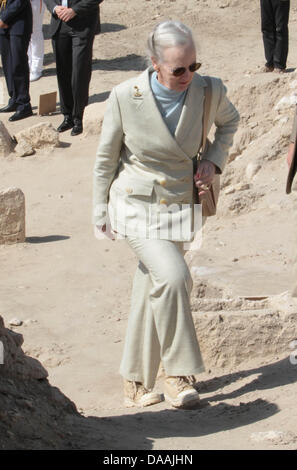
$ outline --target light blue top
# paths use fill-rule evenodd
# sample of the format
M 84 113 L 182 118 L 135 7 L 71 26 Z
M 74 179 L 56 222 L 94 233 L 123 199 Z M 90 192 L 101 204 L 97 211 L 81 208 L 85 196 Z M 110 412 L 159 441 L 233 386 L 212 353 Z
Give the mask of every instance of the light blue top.
M 151 75 L 150 84 L 160 112 L 172 135 L 174 135 L 181 113 L 187 90 L 181 92 L 170 89 L 160 83 L 157 78 L 157 72 L 153 72 Z

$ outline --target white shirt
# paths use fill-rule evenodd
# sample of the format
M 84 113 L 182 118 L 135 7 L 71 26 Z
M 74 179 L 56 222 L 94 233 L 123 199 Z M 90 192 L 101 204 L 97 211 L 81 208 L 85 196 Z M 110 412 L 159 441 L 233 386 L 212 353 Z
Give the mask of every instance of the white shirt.
M 61 6 L 68 7 L 68 0 L 61 0 Z M 54 13 L 55 11 L 56 5 L 53 10 Z

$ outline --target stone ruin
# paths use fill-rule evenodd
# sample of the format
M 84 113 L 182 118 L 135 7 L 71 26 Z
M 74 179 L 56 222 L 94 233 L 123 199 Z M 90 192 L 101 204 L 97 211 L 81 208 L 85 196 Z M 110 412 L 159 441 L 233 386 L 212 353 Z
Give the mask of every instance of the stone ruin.
M 21 347 L 23 343 L 23 336 L 5 327 L 3 319 L 0 315 L 0 450 L 33 449 L 74 449 L 76 444 L 71 441 L 71 426 L 67 423 L 67 419 L 75 417 L 81 418 L 74 404 L 55 387 L 51 386 L 47 380 L 48 374 L 40 362 L 33 358 L 26 356 Z
M 18 188 L 9 188 L 0 191 L 0 244 L 7 244 L 20 243 L 25 241 L 25 197 L 22 191 Z

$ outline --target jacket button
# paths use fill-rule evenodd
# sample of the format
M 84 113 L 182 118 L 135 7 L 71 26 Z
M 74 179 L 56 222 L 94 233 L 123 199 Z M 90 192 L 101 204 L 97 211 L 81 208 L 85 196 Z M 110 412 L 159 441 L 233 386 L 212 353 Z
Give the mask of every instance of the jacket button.
M 159 184 L 162 186 L 166 186 L 167 180 L 164 178 L 163 178 L 159 180 Z
M 133 193 L 133 189 L 128 187 L 127 186 L 126 191 L 128 194 L 132 194 Z
M 167 200 L 165 199 L 160 199 L 160 204 L 163 204 L 167 205 Z

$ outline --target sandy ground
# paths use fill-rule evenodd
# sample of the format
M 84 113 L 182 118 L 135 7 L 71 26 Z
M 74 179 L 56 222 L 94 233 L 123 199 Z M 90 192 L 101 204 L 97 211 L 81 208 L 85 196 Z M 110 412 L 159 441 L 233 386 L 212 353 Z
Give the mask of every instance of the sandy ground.
M 296 449 L 296 417 L 297 367 L 289 361 L 289 344 L 287 354 L 272 359 L 261 358 L 247 362 L 235 370 L 210 370 L 198 377 L 203 407 L 199 410 L 185 411 L 171 409 L 165 402 L 148 409 L 125 409 L 122 404 L 122 379 L 118 372 L 129 308 L 129 294 L 137 261 L 123 241 L 95 240 L 91 222 L 92 172 L 98 139 L 96 135 L 73 137 L 67 132 L 61 136 L 62 147 L 25 158 L 9 157 L 1 160 L 1 190 L 14 185 L 24 191 L 26 199 L 26 243 L 0 247 L 1 280 L 0 289 L 0 312 L 6 323 L 15 316 L 26 322 L 16 330 L 24 335 L 24 351 L 41 362 L 49 373 L 49 381 L 74 402 L 85 419 L 85 428 L 81 428 L 81 449 Z M 90 103 L 104 102 L 113 86 L 143 70 L 146 36 L 157 21 L 170 18 L 182 20 L 192 28 L 199 45 L 199 58 L 204 63 L 200 73 L 221 77 L 226 84 L 231 98 L 243 115 L 241 129 L 246 125 L 252 132 L 251 143 L 256 142 L 256 149 L 234 163 L 229 175 L 229 184 L 238 183 L 246 164 L 265 145 L 272 149 L 279 132 L 278 124 L 270 118 L 275 101 L 293 91 L 288 85 L 294 83 L 297 52 L 297 7 L 291 6 L 290 29 L 289 73 L 282 76 L 261 73 L 260 68 L 264 63 L 258 1 L 197 0 L 132 0 L 128 2 L 105 0 L 101 9 L 102 34 L 95 38 Z M 287 197 L 284 192 L 286 169 L 285 157 L 294 110 L 293 105 L 283 113 L 287 118 L 284 135 L 274 155 L 265 157 L 265 164 L 254 181 L 253 192 L 241 197 L 242 207 L 232 206 L 228 195 L 222 192 L 219 215 L 207 223 L 201 250 L 188 254 L 189 265 L 200 268 L 202 277 L 228 288 L 236 295 L 269 295 L 282 293 L 290 288 L 294 222 L 294 195 Z M 48 33 L 49 14 L 44 21 L 45 45 L 45 65 L 43 78 L 31 84 L 32 103 L 36 112 L 39 94 L 57 90 L 54 59 Z M 8 123 L 6 115 L 0 116 L 11 134 L 42 120 L 58 125 L 63 119 L 58 112 L 53 116 L 41 118 L 37 115 L 20 122 Z M 156 386 L 162 391 L 161 377 Z

